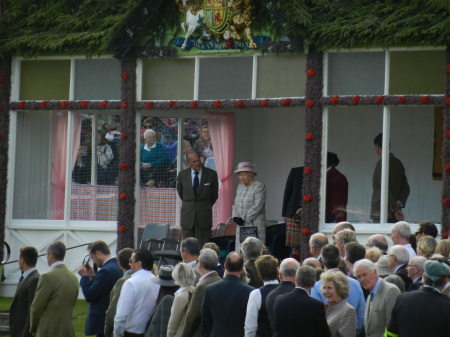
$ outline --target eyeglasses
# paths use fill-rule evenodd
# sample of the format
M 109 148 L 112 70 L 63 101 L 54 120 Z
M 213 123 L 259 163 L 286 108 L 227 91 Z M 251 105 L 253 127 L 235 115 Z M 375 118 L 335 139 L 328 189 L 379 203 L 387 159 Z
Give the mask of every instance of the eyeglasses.
M 420 234 L 425 233 L 421 231 L 417 232 L 415 232 L 415 234 L 416 236 Z
M 89 263 L 91 259 L 90 255 L 86 255 L 83 259 L 83 260 L 82 264 L 84 265 L 89 264 Z
M 407 265 L 407 268 L 416 268 L 416 266 L 414 265 Z

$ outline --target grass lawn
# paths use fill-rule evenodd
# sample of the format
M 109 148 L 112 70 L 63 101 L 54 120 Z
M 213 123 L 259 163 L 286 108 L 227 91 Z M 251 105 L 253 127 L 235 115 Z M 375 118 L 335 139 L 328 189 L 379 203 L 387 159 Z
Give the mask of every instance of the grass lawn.
M 75 331 L 75 337 L 81 337 L 85 336 L 84 333 L 85 320 L 88 308 L 88 303 L 84 300 L 77 300 L 77 302 L 73 312 L 73 323 Z M 9 311 L 10 305 L 13 299 L 9 297 L 0 297 L 0 312 L 5 312 Z

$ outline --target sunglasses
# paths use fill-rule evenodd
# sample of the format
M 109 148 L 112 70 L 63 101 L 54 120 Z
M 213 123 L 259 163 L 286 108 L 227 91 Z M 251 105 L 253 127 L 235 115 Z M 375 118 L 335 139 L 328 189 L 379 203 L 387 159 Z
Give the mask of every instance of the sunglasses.
M 90 263 L 91 259 L 90 255 L 86 255 L 83 259 L 83 260 L 82 264 L 85 265 Z

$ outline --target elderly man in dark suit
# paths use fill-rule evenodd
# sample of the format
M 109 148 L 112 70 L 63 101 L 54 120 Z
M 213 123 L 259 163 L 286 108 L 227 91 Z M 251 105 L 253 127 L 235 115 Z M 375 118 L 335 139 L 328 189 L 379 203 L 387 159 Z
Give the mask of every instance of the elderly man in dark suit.
M 30 326 L 30 307 L 32 303 L 39 279 L 40 275 L 35 267 L 38 259 L 38 251 L 33 247 L 21 247 L 18 261 L 19 267 L 23 274 L 20 278 L 10 309 L 10 313 L 9 317 L 10 321 L 10 337 L 32 337 L 29 332 Z
M 189 166 L 191 167 L 180 172 L 177 178 L 177 189 L 179 197 L 182 201 L 181 214 L 181 223 L 183 238 L 192 237 L 197 238 L 201 248 L 209 240 L 211 232 L 212 222 L 212 208 L 218 197 L 218 177 L 215 171 L 202 166 L 199 154 L 194 151 L 190 151 L 187 155 Z
M 80 283 L 81 288 L 86 300 L 89 304 L 88 314 L 86 319 L 85 332 L 85 336 L 95 335 L 102 337 L 104 336 L 104 330 L 106 311 L 109 305 L 110 293 L 115 284 L 123 275 L 118 264 L 117 258 L 112 257 L 108 245 L 103 241 L 99 240 L 92 243 L 88 246 L 89 256 L 97 266 L 101 268 L 97 274 L 95 274 L 93 268 L 88 264 L 80 266 L 77 273 L 81 276 Z
M 326 320 L 325 305 L 319 301 L 309 296 L 310 289 L 314 285 L 316 278 L 316 272 L 312 267 L 304 266 L 299 268 L 296 274 L 296 288 L 290 292 L 277 296 L 274 303 L 273 316 L 273 336 L 278 337 L 327 337 L 331 336 L 329 328 Z
M 222 281 L 211 284 L 206 287 L 201 310 L 201 314 L 203 327 L 202 336 L 207 337 L 236 337 L 245 336 L 244 327 L 248 300 L 250 293 L 254 288 L 243 283 L 240 278 L 244 267 L 244 259 L 238 252 L 230 252 L 226 258 L 225 265 L 226 275 Z

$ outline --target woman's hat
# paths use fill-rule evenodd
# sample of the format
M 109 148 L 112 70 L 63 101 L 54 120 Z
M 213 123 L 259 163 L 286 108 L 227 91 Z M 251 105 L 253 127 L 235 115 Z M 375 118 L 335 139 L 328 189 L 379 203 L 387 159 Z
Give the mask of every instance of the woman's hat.
M 248 161 L 246 162 L 240 162 L 235 170 L 235 174 L 242 172 L 252 172 L 256 175 L 257 174 L 255 170 L 254 171 L 254 166 L 252 162 Z
M 154 282 L 163 286 L 175 287 L 176 285 L 174 280 L 172 277 L 172 272 L 174 268 L 174 266 L 170 265 L 162 265 L 164 266 L 160 266 L 159 271 L 158 270 L 159 275 L 150 279 Z

